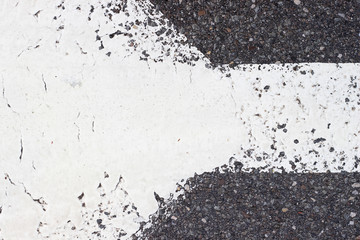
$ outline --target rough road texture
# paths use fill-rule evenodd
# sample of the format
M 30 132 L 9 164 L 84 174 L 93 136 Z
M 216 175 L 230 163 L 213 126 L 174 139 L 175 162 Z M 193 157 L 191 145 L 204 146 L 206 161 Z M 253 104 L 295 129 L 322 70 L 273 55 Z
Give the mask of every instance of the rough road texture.
M 267 63 L 332 62 L 336 63 L 351 62 L 360 62 L 360 0 L 336 1 L 310 1 L 246 0 L 242 1 L 226 0 L 211 0 L 207 1 L 179 0 L 174 1 L 152 0 L 150 1 L 173 23 L 179 32 L 185 34 L 189 43 L 195 46 L 216 65 L 226 64 L 235 65 L 242 63 Z
M 277 1 L 200 2 L 180 0 L 164 1 L 156 7 L 175 13 L 167 17 L 179 20 L 176 27 L 147 0 L 101 0 L 20 1 L 4 0 L 0 11 L 0 29 L 4 37 L 0 39 L 1 57 L 0 62 L 0 113 L 2 117 L 0 132 L 7 139 L 0 144 L 0 233 L 0 240 L 37 239 L 126 239 L 140 228 L 137 234 L 150 239 L 292 239 L 359 239 L 359 175 L 360 167 L 359 149 L 360 135 L 360 64 L 245 64 L 235 68 L 230 67 L 248 60 L 254 63 L 304 61 L 359 62 L 358 24 L 359 1 L 327 1 L 331 4 L 297 0 Z M 212 170 L 231 156 L 241 159 L 243 172 L 256 168 L 268 172 L 277 169 L 296 172 L 292 174 L 239 173 L 206 173 L 191 179 L 177 190 L 186 192 L 175 201 L 164 201 L 161 196 L 168 196 L 179 179 Z M 340 174 L 302 174 L 306 172 L 327 172 L 348 171 Z M 161 207 L 148 223 L 148 216 L 158 209 L 158 202 Z M 170 10 L 178 2 L 181 10 Z M 217 67 L 230 61 L 235 63 Z
M 165 204 L 162 199 L 158 199 L 160 206 L 157 216 L 152 217 L 152 226 L 144 231 L 142 236 L 134 239 L 360 239 L 360 229 L 358 224 L 360 216 L 360 173 L 316 173 L 306 174 L 284 173 L 274 173 L 254 171 L 250 173 L 241 172 L 238 164 L 236 171 L 229 171 L 227 167 L 223 173 L 218 170 L 201 174 L 188 179 L 184 185 L 178 187 L 185 192 L 176 199 Z

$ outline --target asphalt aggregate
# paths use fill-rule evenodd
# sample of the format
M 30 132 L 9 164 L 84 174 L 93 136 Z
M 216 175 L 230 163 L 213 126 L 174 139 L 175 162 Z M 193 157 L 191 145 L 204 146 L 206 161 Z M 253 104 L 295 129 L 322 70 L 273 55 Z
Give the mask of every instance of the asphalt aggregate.
M 179 196 L 166 200 L 154 192 L 154 196 L 159 205 L 158 211 L 149 218 L 131 238 L 136 239 L 280 239 L 343 239 L 360 240 L 360 172 L 320 173 L 260 171 L 256 169 L 243 171 L 241 162 L 237 162 L 233 165 L 220 167 L 211 172 L 196 174 L 178 185 Z M 158 56 L 153 57 L 151 51 L 142 50 L 130 30 L 142 26 L 153 29 L 162 48 L 167 46 L 175 48 L 174 61 L 189 62 L 198 61 L 199 57 L 195 55 L 184 56 L 178 45 L 188 44 L 197 48 L 211 63 L 213 67 L 236 66 L 240 64 L 305 63 L 313 62 L 334 63 L 360 63 L 360 0 L 309 1 L 299 0 L 246 0 L 242 1 L 228 0 L 149 0 L 153 5 L 146 21 L 127 22 L 123 25 L 119 23 L 119 30 L 100 35 L 96 30 L 96 40 L 99 44 L 99 51 L 105 51 L 108 41 L 115 41 L 118 34 L 129 38 L 129 47 L 141 52 L 143 56 L 140 60 L 162 61 L 162 56 L 170 52 L 166 50 Z M 115 5 L 110 3 L 103 7 L 110 22 L 113 16 L 127 10 L 127 1 L 121 0 Z M 186 41 L 176 39 L 170 25 L 186 37 Z M 162 18 L 169 20 L 169 24 L 157 18 L 157 12 L 162 12 Z M 314 144 L 325 142 L 325 138 L 314 139 Z M 277 126 L 286 133 L 286 124 Z M 89 14 L 89 22 L 91 19 L 93 7 Z M 284 157 L 285 153 L 281 152 L 279 157 Z M 298 71 L 297 64 L 292 70 Z M 112 53 L 106 50 L 108 57 Z M 355 168 L 360 163 L 357 159 Z M 144 38 L 149 37 L 142 32 Z M 335 150 L 331 146 L 330 153 Z M 268 85 L 263 90 L 269 90 Z
M 133 239 L 293 239 L 347 239 L 360 240 L 360 172 L 323 173 L 279 172 L 268 171 L 264 172 L 254 169 L 250 172 L 242 170 L 242 164 L 238 162 L 232 166 L 226 166 L 191 177 L 178 186 L 179 196 L 173 199 L 164 199 L 154 193 L 160 209 L 150 218 L 148 223 L 143 225 Z M 158 11 L 173 24 L 177 31 L 188 37 L 186 42 L 200 50 L 210 61 L 213 66 L 249 64 L 296 63 L 318 62 L 331 63 L 353 63 L 360 62 L 360 0 L 341 1 L 265 0 L 246 0 L 242 1 L 226 0 L 173 0 L 150 0 Z
M 241 171 L 241 163 L 232 167 L 225 167 L 216 169 L 212 172 L 206 172 L 188 179 L 182 184 L 178 186 L 178 190 L 184 192 L 175 199 L 166 201 L 155 194 L 159 205 L 158 212 L 151 217 L 151 227 L 142 229 L 140 237 L 134 237 L 134 239 L 295 239 L 360 239 L 360 229 L 359 225 L 360 215 L 360 173 L 329 173 L 308 173 L 262 172 L 255 170 L 248 172 Z
M 150 0 L 158 10 L 162 12 L 165 18 L 169 19 L 178 31 L 187 37 L 187 42 L 201 51 L 216 66 L 224 64 L 236 65 L 244 63 L 262 64 L 281 63 L 322 62 L 329 63 L 360 62 L 360 0 L 337 0 L 333 1 L 323 0 L 316 1 L 290 0 L 245 0 L 241 1 L 229 0 Z

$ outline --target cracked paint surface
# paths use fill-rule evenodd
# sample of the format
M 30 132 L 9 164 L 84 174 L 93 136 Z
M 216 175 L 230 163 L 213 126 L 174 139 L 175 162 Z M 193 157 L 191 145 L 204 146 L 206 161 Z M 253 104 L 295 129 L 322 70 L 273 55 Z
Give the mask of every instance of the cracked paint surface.
M 197 172 L 208 171 L 225 163 L 232 157 L 242 162 L 245 168 L 279 169 L 283 167 L 286 171 L 359 171 L 360 117 L 360 85 L 359 64 L 247 65 L 223 72 L 206 68 L 207 61 L 195 49 L 181 45 L 161 46 L 157 32 L 168 25 L 155 18 L 148 21 L 149 5 L 145 2 L 128 1 L 127 12 L 112 15 L 111 22 L 98 1 L 90 1 L 85 4 L 81 1 L 51 3 L 46 1 L 13 2 L 5 1 L 0 16 L 0 28 L 5 38 L 0 39 L 0 75 L 2 83 L 2 98 L 0 102 L 0 130 L 2 138 L 0 146 L 0 239 L 62 239 L 67 238 L 100 239 L 128 238 L 157 208 L 154 192 L 166 198 L 175 190 L 177 182 Z M 199 61 L 192 65 L 180 63 L 185 58 L 190 59 L 198 55 Z M 147 24 L 134 25 L 124 34 L 128 22 L 138 20 Z M 175 34 L 167 39 L 180 39 L 184 36 Z M 146 56 L 148 61 L 139 61 Z

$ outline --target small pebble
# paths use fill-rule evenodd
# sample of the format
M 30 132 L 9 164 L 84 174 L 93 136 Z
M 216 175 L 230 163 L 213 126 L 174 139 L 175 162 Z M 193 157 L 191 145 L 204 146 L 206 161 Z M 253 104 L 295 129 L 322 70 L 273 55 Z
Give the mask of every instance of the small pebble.
M 284 213 L 288 211 L 288 208 L 282 208 L 282 212 L 284 212 Z

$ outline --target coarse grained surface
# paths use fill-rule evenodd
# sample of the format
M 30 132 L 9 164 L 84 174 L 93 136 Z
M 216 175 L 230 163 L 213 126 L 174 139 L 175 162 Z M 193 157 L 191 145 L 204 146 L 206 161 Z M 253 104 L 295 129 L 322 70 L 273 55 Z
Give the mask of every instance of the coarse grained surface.
M 238 170 L 221 172 L 218 169 L 212 172 L 206 172 L 188 179 L 184 185 L 178 187 L 184 189 L 184 194 L 166 204 L 159 201 L 160 206 L 157 216 L 152 217 L 152 226 L 144 230 L 140 239 L 356 239 L 360 234 L 360 230 L 358 226 L 360 211 L 359 193 L 360 189 L 360 173 L 306 173 L 298 174 L 294 173 L 264 172 L 254 171 L 250 173 L 243 172 Z
M 250 64 L 243 64 L 235 68 L 224 67 L 212 68 L 209 60 L 194 47 L 189 46 L 185 37 L 146 0 L 125 0 L 23 1 L 3 0 L 0 10 L 0 30 L 4 37 L 0 39 L 0 89 L 0 132 L 4 139 L 0 146 L 0 240 L 67 239 L 126 239 L 146 223 L 148 217 L 158 209 L 157 201 L 172 194 L 177 182 L 194 174 L 210 171 L 231 157 L 241 159 L 244 171 L 255 168 L 265 171 L 275 169 L 299 172 L 359 172 L 360 118 L 360 63 Z
M 156 0 L 150 1 L 173 23 L 180 33 L 185 34 L 189 43 L 197 47 L 215 65 L 227 64 L 234 65 L 241 63 L 267 63 L 332 62 L 336 63 L 345 62 L 360 62 L 360 56 L 360 4 L 360 0 L 338 1 L 311 1 L 247 0 L 243 1 L 225 0 L 196 1 L 190 0 L 170 1 Z

